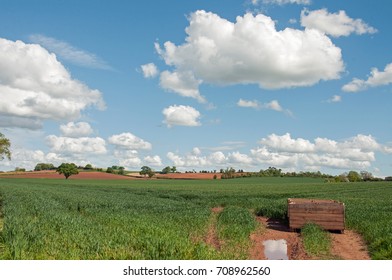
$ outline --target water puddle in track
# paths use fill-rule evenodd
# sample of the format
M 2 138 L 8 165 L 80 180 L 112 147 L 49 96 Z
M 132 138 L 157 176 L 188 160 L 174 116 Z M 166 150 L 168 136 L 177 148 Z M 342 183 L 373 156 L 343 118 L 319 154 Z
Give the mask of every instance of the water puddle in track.
M 287 249 L 287 244 L 286 240 L 282 239 L 278 240 L 268 240 L 263 242 L 264 247 L 264 251 L 265 257 L 269 260 L 288 260 Z

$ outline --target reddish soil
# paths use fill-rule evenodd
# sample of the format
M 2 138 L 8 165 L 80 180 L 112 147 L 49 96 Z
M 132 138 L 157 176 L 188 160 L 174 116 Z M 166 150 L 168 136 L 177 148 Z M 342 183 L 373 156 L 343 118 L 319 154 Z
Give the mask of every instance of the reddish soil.
M 206 243 L 213 247 L 217 250 L 220 250 L 221 248 L 221 242 L 218 237 L 216 231 L 216 223 L 217 215 L 224 209 L 221 207 L 215 207 L 211 209 L 211 210 L 213 214 L 212 219 L 211 217 L 210 225 L 208 229 L 207 235 L 204 240 Z
M 343 259 L 350 260 L 370 260 L 370 258 L 365 244 L 361 237 L 361 236 L 350 230 L 345 230 L 343 234 L 332 234 L 332 254 L 338 256 Z
M 54 171 L 35 171 L 33 172 L 17 172 L 2 174 L 0 174 L 0 178 L 36 178 L 61 179 L 65 179 L 64 175 L 59 174 Z M 92 172 L 80 172 L 79 174 L 70 176 L 67 180 L 78 179 L 85 179 L 106 180 L 131 180 L 134 178 L 130 177 L 113 174 L 108 173 L 91 171 Z
M 156 178 L 161 179 L 214 179 L 214 175 L 216 175 L 218 180 L 219 178 L 220 180 L 221 174 L 217 173 L 170 173 L 168 174 L 155 174 Z
M 303 247 L 301 239 L 299 234 L 295 232 L 291 232 L 288 227 L 281 223 L 280 221 L 272 219 L 268 219 L 263 217 L 256 217 L 257 221 L 262 224 L 265 229 L 255 233 L 250 236 L 251 240 L 253 241 L 254 245 L 251 249 L 250 254 L 250 259 L 258 259 L 265 260 L 266 258 L 264 254 L 264 247 L 263 242 L 269 240 L 278 240 L 282 239 L 286 240 L 287 244 L 287 255 L 289 259 L 294 260 L 306 260 L 310 259 L 307 255 Z

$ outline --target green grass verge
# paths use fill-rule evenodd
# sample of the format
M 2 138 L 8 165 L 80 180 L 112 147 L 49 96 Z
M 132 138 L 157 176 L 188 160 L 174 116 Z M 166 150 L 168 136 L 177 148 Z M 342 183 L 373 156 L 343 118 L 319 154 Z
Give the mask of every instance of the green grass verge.
M 309 223 L 304 226 L 301 230 L 301 234 L 305 250 L 311 257 L 322 259 L 334 259 L 330 252 L 331 248 L 331 238 L 329 232 L 325 231 L 319 226 L 313 223 Z
M 233 206 L 228 206 L 219 214 L 217 222 L 217 226 L 218 236 L 222 243 L 224 248 L 228 251 L 232 253 L 234 258 L 239 259 L 246 259 L 248 256 L 249 248 L 251 244 L 249 237 L 252 232 L 256 230 L 257 226 L 257 223 L 253 214 L 247 209 L 241 207 Z

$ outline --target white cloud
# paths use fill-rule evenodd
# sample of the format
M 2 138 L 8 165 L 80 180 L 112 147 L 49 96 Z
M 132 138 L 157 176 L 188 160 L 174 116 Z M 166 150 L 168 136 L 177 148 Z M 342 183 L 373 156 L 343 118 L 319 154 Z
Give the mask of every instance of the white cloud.
M 230 165 L 238 167 L 250 166 L 254 160 L 249 156 L 238 152 L 232 152 L 227 155 L 220 151 L 213 152 L 209 154 L 204 155 L 200 152 L 195 153 L 195 149 L 193 149 L 192 152 L 184 155 L 179 155 L 175 153 L 171 152 L 167 153 L 167 158 L 172 161 L 173 165 L 182 169 L 185 168 L 195 168 L 199 169 L 204 168 L 209 168 L 226 167 Z
M 340 49 L 333 44 L 330 38 L 316 30 L 310 29 L 301 30 L 289 28 L 282 30 L 276 30 L 274 21 L 270 17 L 260 14 L 254 16 L 248 12 L 243 17 L 238 16 L 235 23 L 229 21 L 220 17 L 216 14 L 203 11 L 196 11 L 189 16 L 189 25 L 186 29 L 187 36 L 184 43 L 178 46 L 171 42 L 165 42 L 162 48 L 156 43 L 157 52 L 164 60 L 167 65 L 175 69 L 173 73 L 165 72 L 166 76 L 179 81 L 189 80 L 186 87 L 180 82 L 171 82 L 175 85 L 181 84 L 181 88 L 191 89 L 192 94 L 184 91 L 183 95 L 190 96 L 197 99 L 199 95 L 198 87 L 201 82 L 221 85 L 244 84 L 259 84 L 261 88 L 274 89 L 314 85 L 321 80 L 338 79 L 344 68 Z M 181 76 L 188 76 L 187 80 Z
M 198 147 L 194 147 L 192 150 L 192 154 L 197 156 L 198 155 L 202 154 L 201 153 L 201 151 Z
M 79 49 L 64 41 L 58 40 L 54 38 L 42 35 L 43 34 L 33 34 L 29 36 L 30 41 L 31 41 L 42 46 L 46 49 L 54 53 L 64 60 L 74 64 L 80 66 L 97 69 L 101 69 L 108 70 L 112 69 L 107 63 L 97 56 L 95 54 Z
M 163 165 L 161 158 L 157 155 L 153 156 L 148 156 L 144 157 L 144 163 L 145 161 L 147 165 L 156 166 L 154 167 L 159 167 Z
M 291 111 L 282 107 L 277 100 L 273 100 L 267 103 L 260 103 L 259 101 L 255 100 L 252 101 L 248 100 L 240 99 L 237 103 L 238 106 L 241 107 L 245 107 L 257 109 L 266 109 L 273 110 L 279 112 L 283 112 L 290 116 L 292 116 L 293 115 Z
M 344 36 L 348 36 L 352 33 L 360 34 L 371 33 L 375 33 L 378 31 L 376 29 L 370 26 L 365 23 L 360 19 L 352 19 L 342 10 L 336 13 L 329 13 L 326 8 L 318 10 L 312 11 L 305 9 L 301 12 L 301 25 L 307 28 L 311 28 L 316 29 L 326 34 L 336 37 Z
M 152 156 L 147 154 L 143 159 L 139 155 L 139 151 L 152 150 L 152 145 L 148 142 L 132 134 L 128 132 L 116 135 L 113 135 L 108 138 L 108 142 L 114 146 L 113 154 L 119 165 L 124 167 L 128 169 L 140 169 L 141 165 L 161 166 L 162 164 L 161 158 L 157 155 Z
M 180 168 L 192 167 L 193 168 L 202 168 L 211 166 L 211 162 L 209 160 L 206 156 L 196 155 L 191 154 L 191 153 L 184 156 L 178 155 L 172 152 L 168 152 L 170 153 L 167 153 L 167 158 L 172 161 L 173 165 Z
M 290 20 L 289 18 L 289 23 L 292 24 L 296 24 L 297 23 L 297 19 L 293 18 L 291 18 Z
M 240 99 L 237 103 L 238 106 L 241 107 L 246 107 L 253 108 L 257 109 L 260 108 L 260 105 L 258 101 L 254 100 L 253 101 Z
M 173 162 L 175 166 L 180 167 L 188 166 L 185 163 L 185 162 L 180 156 L 175 154 L 172 152 L 168 152 L 167 154 L 167 158 Z
M 29 118 L 14 116 L 2 115 L 1 112 L 1 103 L 0 105 L 0 127 L 7 128 L 25 128 L 33 130 L 37 130 L 42 128 L 42 121 L 36 118 Z
M 263 3 L 268 4 L 276 4 L 280 5 L 291 4 L 308 5 L 311 4 L 311 0 L 263 0 Z
M 193 98 L 197 100 L 201 103 L 206 103 L 205 97 L 201 96 L 198 88 L 202 81 L 197 80 L 194 76 L 192 72 L 188 71 L 184 72 L 176 72 L 162 71 L 160 78 L 160 83 L 161 87 L 169 91 L 174 92 L 184 97 L 189 97 Z
M 289 133 L 280 136 L 273 134 L 260 140 L 261 147 L 251 150 L 252 154 L 259 163 L 267 163 L 276 166 L 310 169 L 314 170 L 320 168 L 325 167 L 337 169 L 367 169 L 375 159 L 375 151 L 383 151 L 383 145 L 380 145 L 371 135 L 358 135 L 349 139 L 339 142 L 334 140 L 323 138 L 316 138 L 313 142 L 301 138 L 293 139 Z
M 134 150 L 115 150 L 114 153 L 115 158 L 118 160 L 119 165 L 124 167 L 127 169 L 140 168 L 143 164 L 141 159 L 139 157 L 138 151 Z
M 152 78 L 156 77 L 159 73 L 159 71 L 155 64 L 154 63 L 151 63 L 147 64 L 141 65 L 142 73 L 143 71 L 143 76 L 146 78 Z
M 270 102 L 265 104 L 263 107 L 276 111 L 281 112 L 283 111 L 283 109 L 277 100 L 274 100 Z
M 370 87 L 376 87 L 381 86 L 388 85 L 392 83 L 392 63 L 391 63 L 387 65 L 386 66 L 384 70 L 385 71 L 380 71 L 376 68 L 372 68 L 369 78 L 366 80 L 362 80 L 355 78 L 349 83 L 343 86 L 342 90 L 346 92 L 356 92 L 368 89 Z
M 55 159 L 60 159 L 52 153 L 46 154 L 40 150 L 30 150 L 22 148 L 12 149 L 12 161 L 0 161 L 0 166 L 9 170 L 13 170 L 17 167 L 21 168 L 25 168 L 27 170 L 33 170 L 36 164 L 42 162 L 52 162 L 55 164 L 60 161 L 52 161 Z
M 162 112 L 164 116 L 165 117 L 164 122 L 168 127 L 177 126 L 200 126 L 201 124 L 199 121 L 200 116 L 200 112 L 193 108 L 193 107 L 181 105 L 177 106 L 177 105 L 166 107 Z
M 150 150 L 152 147 L 151 143 L 148 142 L 128 132 L 129 133 L 123 133 L 109 137 L 108 141 L 110 142 L 108 143 L 115 145 L 117 149 L 134 150 Z
M 221 166 L 227 163 L 227 157 L 225 156 L 223 152 L 219 151 L 211 153 L 208 157 L 208 159 L 212 166 L 216 166 L 214 165 Z
M 87 86 L 76 80 L 72 79 L 69 73 L 60 62 L 58 62 L 55 55 L 49 53 L 39 45 L 26 44 L 20 41 L 15 42 L 0 38 L 0 90 L 2 101 L 0 105 L 0 118 L 6 117 L 12 120 L 14 125 L 22 127 L 28 127 L 33 129 L 42 126 L 42 121 L 47 120 L 72 120 L 80 117 L 82 111 L 88 107 L 93 106 L 103 110 L 105 107 L 102 95 L 98 90 L 91 90 Z
M 327 102 L 332 103 L 337 103 L 342 101 L 342 97 L 338 95 L 333 95 L 331 99 L 327 100 Z
M 51 135 L 46 137 L 46 141 L 52 152 L 62 155 L 68 156 L 89 155 L 102 155 L 107 153 L 105 140 L 99 137 L 86 137 L 74 138 Z
M 69 122 L 69 123 L 62 125 L 60 125 L 60 132 L 61 130 L 63 136 L 75 138 L 92 135 L 93 131 L 91 127 L 88 123 L 84 122 L 79 122 L 75 123 L 73 122 Z
M 233 153 L 229 153 L 228 157 L 228 161 L 231 163 L 236 164 L 240 164 L 241 166 L 246 165 L 248 165 L 252 164 L 253 161 L 251 157 L 245 154 L 244 154 L 237 152 L 231 152 Z
M 199 149 L 194 149 L 190 152 L 182 155 L 178 153 L 170 152 L 166 156 L 173 164 L 181 169 L 208 169 L 225 168 L 232 165 L 236 169 L 241 168 L 247 170 L 257 170 L 271 166 L 297 171 L 304 170 L 342 170 L 366 170 L 372 166 L 376 159 L 375 152 L 392 153 L 391 145 L 384 145 L 377 142 L 375 138 L 370 135 L 364 135 L 360 134 L 356 136 L 338 141 L 326 138 L 317 137 L 316 139 L 312 140 L 301 138 L 294 138 L 288 133 L 281 135 L 271 134 L 266 137 L 261 139 L 258 147 L 250 149 L 249 153 L 243 153 L 236 151 L 225 153 L 221 151 L 216 151 L 205 154 Z
M 259 163 L 259 164 L 278 167 L 292 167 L 297 165 L 297 157 L 293 155 L 275 152 L 271 151 L 266 147 L 257 147 L 259 148 L 251 149 L 251 154 L 255 161 Z
M 220 144 L 222 145 L 215 147 L 205 147 L 202 149 L 213 151 L 230 151 L 239 149 L 244 147 L 245 145 L 246 147 L 246 143 L 242 141 L 226 141 L 222 143 Z
M 292 139 L 290 134 L 288 133 L 285 134 L 281 136 L 274 134 L 269 135 L 267 138 L 263 138 L 260 140 L 260 144 L 273 150 L 275 150 L 283 152 L 291 152 L 293 153 L 298 152 L 302 153 L 311 152 L 314 150 L 314 144 L 310 143 L 310 141 L 300 138 L 296 139 Z

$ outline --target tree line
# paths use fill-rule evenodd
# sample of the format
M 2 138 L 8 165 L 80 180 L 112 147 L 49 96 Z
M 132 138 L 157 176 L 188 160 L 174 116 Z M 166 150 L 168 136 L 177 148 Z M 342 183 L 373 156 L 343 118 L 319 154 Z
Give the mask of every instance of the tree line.
M 270 167 L 264 170 L 262 169 L 258 172 L 245 172 L 241 168 L 237 171 L 231 167 L 224 169 L 220 169 L 221 179 L 228 179 L 246 177 L 301 177 L 324 178 L 326 182 L 348 182 L 371 181 L 379 181 L 383 180 L 388 181 L 392 181 L 392 176 L 385 177 L 385 179 L 374 177 L 369 171 L 362 171 L 358 172 L 352 170 L 336 176 L 321 173 L 320 171 L 314 172 L 307 171 L 305 172 L 283 172 L 282 170 L 275 167 Z M 63 175 L 67 178 L 72 175 L 78 174 L 79 170 L 90 170 L 103 171 L 103 168 L 94 168 L 90 163 L 85 166 L 77 166 L 73 163 L 62 163 L 60 166 L 56 167 L 51 163 L 37 163 L 33 171 L 54 170 Z M 6 159 L 11 160 L 10 140 L 7 138 L 0 132 L 0 160 Z M 106 173 L 112 173 L 121 175 L 125 175 L 125 168 L 122 166 L 112 166 L 106 168 Z M 147 166 L 143 166 L 138 174 L 152 178 L 156 172 L 151 168 Z M 178 169 L 174 166 L 167 166 L 161 170 L 160 174 L 176 173 Z M 14 171 L 25 171 L 25 168 L 16 167 Z M 210 173 L 209 171 L 203 170 L 199 173 Z M 186 173 L 197 173 L 193 170 L 191 171 L 186 171 Z M 213 173 L 217 173 L 216 170 L 210 172 Z M 214 179 L 218 178 L 215 174 Z

